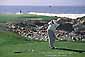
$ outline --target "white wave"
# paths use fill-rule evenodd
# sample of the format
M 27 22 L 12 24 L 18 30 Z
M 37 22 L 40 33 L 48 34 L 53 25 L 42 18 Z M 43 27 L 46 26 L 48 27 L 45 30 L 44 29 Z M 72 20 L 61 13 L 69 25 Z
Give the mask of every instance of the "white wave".
M 34 14 L 38 15 L 51 16 L 55 16 L 62 17 L 66 17 L 74 19 L 76 19 L 76 18 L 85 16 L 85 14 L 56 14 L 48 13 L 44 13 L 32 12 L 27 13 L 30 14 Z

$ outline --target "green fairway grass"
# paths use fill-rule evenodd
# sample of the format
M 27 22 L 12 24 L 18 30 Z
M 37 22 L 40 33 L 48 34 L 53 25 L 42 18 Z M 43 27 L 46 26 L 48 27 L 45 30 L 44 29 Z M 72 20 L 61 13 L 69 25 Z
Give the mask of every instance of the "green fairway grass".
M 32 19 L 30 20 L 35 19 L 37 19 L 35 20 L 40 19 L 45 20 L 49 20 L 55 17 L 49 16 L 43 16 L 39 15 L 27 14 L 22 14 L 18 15 L 14 14 L 0 14 L 0 22 L 7 22 L 17 20 L 25 19 L 29 20 Z
M 48 42 L 38 41 L 29 40 L 29 41 L 24 40 L 23 38 L 19 36 L 14 33 L 10 32 L 0 32 L 0 57 L 85 57 L 85 53 L 73 52 L 74 51 L 60 50 L 56 49 L 52 50 L 53 49 L 48 48 Z M 76 50 L 85 50 L 85 43 L 79 42 L 66 42 L 60 41 L 62 42 L 56 41 L 56 47 L 61 48 L 66 48 Z M 21 53 L 16 53 L 16 52 L 20 52 Z

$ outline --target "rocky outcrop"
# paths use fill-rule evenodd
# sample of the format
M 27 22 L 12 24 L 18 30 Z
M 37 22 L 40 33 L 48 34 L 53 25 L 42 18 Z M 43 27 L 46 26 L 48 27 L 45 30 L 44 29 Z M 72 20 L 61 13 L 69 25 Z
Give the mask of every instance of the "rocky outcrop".
M 47 31 L 48 23 L 50 20 L 24 20 L 17 22 L 17 21 L 12 23 L 8 23 L 7 26 L 8 26 L 8 30 L 16 33 L 23 37 L 25 37 L 26 40 L 32 39 L 36 40 L 40 40 L 47 41 L 48 39 Z M 57 17 L 53 19 L 57 20 L 58 18 L 62 19 L 61 20 L 60 26 L 57 28 L 56 32 L 57 40 L 66 40 L 77 41 L 81 41 L 85 40 L 85 17 L 80 17 L 82 18 L 73 19 L 64 17 Z

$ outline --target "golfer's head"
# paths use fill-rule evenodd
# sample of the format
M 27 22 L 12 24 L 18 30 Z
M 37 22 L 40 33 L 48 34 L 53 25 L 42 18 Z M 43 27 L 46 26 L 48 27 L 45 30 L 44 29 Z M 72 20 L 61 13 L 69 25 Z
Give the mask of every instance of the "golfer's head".
M 50 25 L 55 23 L 54 19 L 53 21 L 52 19 L 48 24 Z

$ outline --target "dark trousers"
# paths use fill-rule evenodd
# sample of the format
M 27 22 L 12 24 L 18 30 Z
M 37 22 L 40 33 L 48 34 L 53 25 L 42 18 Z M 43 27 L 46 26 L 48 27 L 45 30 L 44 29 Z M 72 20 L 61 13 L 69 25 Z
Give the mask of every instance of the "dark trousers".
M 54 46 L 55 42 L 56 36 L 54 32 L 50 30 L 48 30 L 48 34 L 49 40 L 49 45 L 50 47 L 54 47 L 55 45 Z

